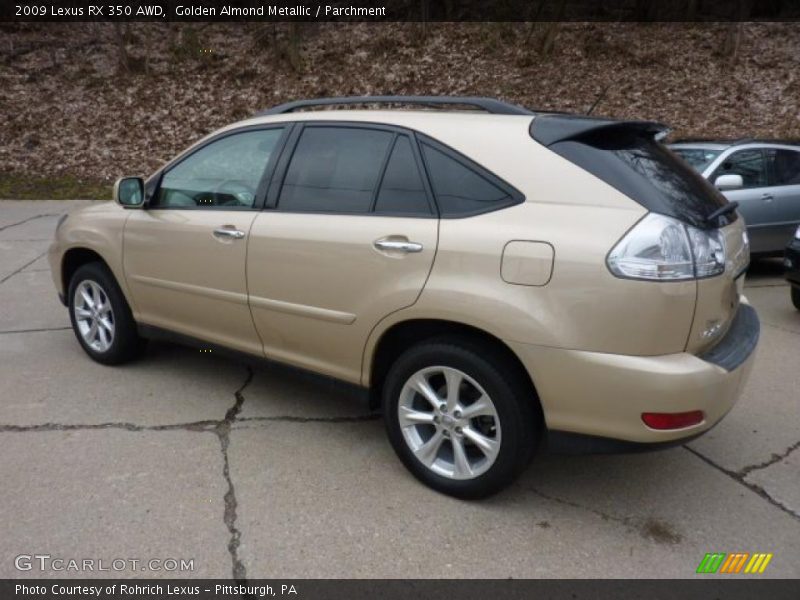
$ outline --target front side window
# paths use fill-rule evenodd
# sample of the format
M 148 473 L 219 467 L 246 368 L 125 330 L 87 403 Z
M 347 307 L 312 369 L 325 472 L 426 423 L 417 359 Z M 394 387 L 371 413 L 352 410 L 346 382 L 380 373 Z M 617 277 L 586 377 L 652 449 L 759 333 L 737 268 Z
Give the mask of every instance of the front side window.
M 771 163 L 773 176 L 773 185 L 783 186 L 784 185 L 800 185 L 800 151 L 795 151 L 780 149 L 768 149 L 767 152 L 768 161 Z
M 470 166 L 443 151 L 423 142 L 422 148 L 435 196 L 442 216 L 465 216 L 499 208 L 514 201 L 510 193 L 479 172 L 477 167 Z
M 278 202 L 278 209 L 292 211 L 317 212 L 369 213 L 371 209 L 374 193 L 394 134 L 386 131 L 352 127 L 314 126 L 304 129 L 298 141 L 286 173 Z
M 151 202 L 150 207 L 169 208 L 253 208 L 262 176 L 282 133 L 282 129 L 269 129 L 244 132 L 226 136 L 201 148 L 164 173 L 157 195 Z
M 712 181 L 721 175 L 732 174 L 741 175 L 743 182 L 743 188 L 754 188 L 766 186 L 768 185 L 766 162 L 764 157 L 764 153 L 759 149 L 749 149 L 735 152 L 724 160 L 713 176 Z

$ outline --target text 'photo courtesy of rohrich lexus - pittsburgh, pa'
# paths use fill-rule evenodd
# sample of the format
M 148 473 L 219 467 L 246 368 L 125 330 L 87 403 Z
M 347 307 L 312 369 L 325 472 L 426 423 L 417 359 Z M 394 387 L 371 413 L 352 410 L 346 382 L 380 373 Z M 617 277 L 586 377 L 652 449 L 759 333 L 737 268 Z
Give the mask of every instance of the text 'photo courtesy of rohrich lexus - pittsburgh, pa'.
M 716 188 L 660 142 L 667 130 L 659 123 L 540 113 L 486 97 L 355 97 L 296 101 L 273 108 L 206 136 L 145 180 L 129 176 L 116 182 L 113 202 L 84 208 L 60 220 L 49 255 L 53 279 L 81 346 L 95 361 L 114 365 L 136 358 L 147 338 L 165 336 L 292 365 L 363 388 L 372 407 L 382 411 L 388 437 L 399 459 L 418 480 L 441 492 L 463 498 L 483 498 L 511 483 L 540 449 L 600 452 L 666 447 L 700 435 L 718 423 L 733 406 L 751 368 L 759 334 L 759 319 L 741 292 L 750 250 L 744 220 Z

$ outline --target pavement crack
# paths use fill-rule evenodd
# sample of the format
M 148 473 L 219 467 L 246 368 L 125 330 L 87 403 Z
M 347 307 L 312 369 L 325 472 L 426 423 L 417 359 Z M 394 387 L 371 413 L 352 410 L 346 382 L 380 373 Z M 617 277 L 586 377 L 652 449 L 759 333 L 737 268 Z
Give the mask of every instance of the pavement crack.
M 254 376 L 253 370 L 247 366 L 247 375 L 242 385 L 234 392 L 235 398 L 235 404 L 225 413 L 225 418 L 217 423 L 214 430 L 219 440 L 223 462 L 223 476 L 227 484 L 228 488 L 224 496 L 224 512 L 223 519 L 230 535 L 227 547 L 231 557 L 233 579 L 241 583 L 246 582 L 246 568 L 238 555 L 238 550 L 241 538 L 241 531 L 237 526 L 237 515 L 238 503 L 235 492 L 235 487 L 230 472 L 230 467 L 228 451 L 230 440 L 231 425 L 236 421 L 245 401 L 244 390 L 251 382 Z
M 738 473 L 741 477 L 746 477 L 749 473 L 766 468 L 788 457 L 791 453 L 800 448 L 800 441 L 799 441 L 787 447 L 782 453 L 773 453 L 770 458 L 763 462 L 747 466 L 739 470 Z
M 0 284 L 4 283 L 12 277 L 20 273 L 27 267 L 35 262 L 47 254 L 47 249 L 45 251 L 38 255 L 33 259 L 23 265 L 16 270 L 11 273 L 0 280 Z
M 548 494 L 534 487 L 530 487 L 529 490 L 536 495 L 549 501 L 593 514 L 599 517 L 604 521 L 617 523 L 625 527 L 628 531 L 637 532 L 643 537 L 660 544 L 676 545 L 683 541 L 683 536 L 668 522 L 651 517 L 645 519 L 625 516 L 621 517 L 606 512 L 577 502 Z
M 746 481 L 744 475 L 740 472 L 733 471 L 722 466 L 716 463 L 711 459 L 691 447 L 684 445 L 684 448 L 714 468 L 725 474 L 762 498 L 772 505 L 796 519 L 800 521 L 800 514 L 776 500 L 766 492 L 762 486 Z
M 321 417 L 308 417 L 285 415 L 257 417 L 246 417 L 237 419 L 237 422 L 280 422 L 303 423 L 345 423 L 371 421 L 380 419 L 381 415 L 377 413 L 372 413 L 363 415 L 345 416 Z
M 32 333 L 42 332 L 59 331 L 71 330 L 73 328 L 65 326 L 65 327 L 44 328 L 32 329 L 8 330 L 0 331 L 0 335 L 7 334 Z
M 186 423 L 148 426 L 124 422 L 116 422 L 93 424 L 71 424 L 49 423 L 30 425 L 0 425 L 0 433 L 6 432 L 13 433 L 59 431 L 72 431 L 114 429 L 133 432 L 154 431 L 171 431 L 182 430 L 196 432 L 204 432 L 213 431 L 218 422 L 209 420 Z
M 17 222 L 2 226 L 0 226 L 0 232 L 26 223 L 40 218 L 52 217 L 59 216 L 61 213 L 49 213 L 47 214 L 35 215 L 22 220 L 22 221 Z

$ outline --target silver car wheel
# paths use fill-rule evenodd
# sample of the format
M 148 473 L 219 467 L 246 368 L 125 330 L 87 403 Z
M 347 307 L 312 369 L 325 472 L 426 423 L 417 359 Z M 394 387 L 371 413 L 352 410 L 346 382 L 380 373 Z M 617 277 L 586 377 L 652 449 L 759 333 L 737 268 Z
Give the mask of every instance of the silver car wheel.
M 84 280 L 76 287 L 73 299 L 73 310 L 77 329 L 83 340 L 92 350 L 101 353 L 106 352 L 111 346 L 114 340 L 115 324 L 114 316 L 110 301 L 107 294 L 99 284 L 90 280 Z
M 486 472 L 494 463 L 498 455 L 501 443 L 501 430 L 497 410 L 490 397 L 476 381 L 458 369 L 442 366 L 436 366 L 423 369 L 413 374 L 406 382 L 401 390 L 398 405 L 398 420 L 405 442 L 419 461 L 436 474 L 455 480 L 466 480 L 475 478 Z

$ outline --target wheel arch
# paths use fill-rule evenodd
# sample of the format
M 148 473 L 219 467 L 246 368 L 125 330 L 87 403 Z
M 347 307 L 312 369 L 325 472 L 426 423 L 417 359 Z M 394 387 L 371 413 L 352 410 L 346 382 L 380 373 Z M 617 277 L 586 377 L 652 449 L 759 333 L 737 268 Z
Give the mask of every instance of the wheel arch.
M 364 380 L 369 390 L 369 399 L 370 407 L 375 408 L 380 405 L 381 394 L 383 383 L 392 363 L 406 350 L 412 346 L 430 339 L 449 337 L 478 343 L 499 355 L 530 388 L 534 400 L 541 415 L 541 407 L 536 387 L 528 371 L 514 351 L 498 337 L 483 329 L 460 322 L 431 318 L 415 318 L 401 321 L 393 324 L 381 333 L 370 352 L 365 354 Z
M 75 272 L 83 265 L 93 262 L 100 262 L 111 271 L 109 264 L 98 252 L 89 248 L 79 246 L 70 248 L 66 250 L 61 260 L 61 267 L 60 272 L 62 287 L 66 298 L 68 292 L 71 279 Z

